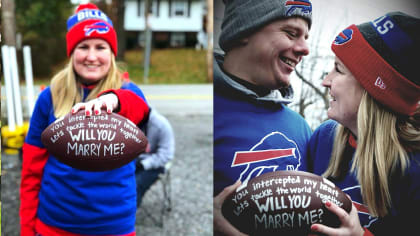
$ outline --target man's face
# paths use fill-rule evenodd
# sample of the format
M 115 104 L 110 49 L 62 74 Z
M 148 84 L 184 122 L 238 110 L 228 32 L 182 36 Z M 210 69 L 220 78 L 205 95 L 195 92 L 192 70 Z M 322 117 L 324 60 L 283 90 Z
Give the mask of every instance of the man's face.
M 290 83 L 289 77 L 297 65 L 301 60 L 303 56 L 307 55 L 309 51 L 306 40 L 308 37 L 308 23 L 300 17 L 284 19 L 275 21 L 265 26 L 258 31 L 243 40 L 245 44 L 242 49 L 245 57 L 243 61 L 245 65 L 241 65 L 242 70 L 240 77 L 254 84 L 262 86 L 271 89 L 277 89 L 283 87 L 287 87 Z

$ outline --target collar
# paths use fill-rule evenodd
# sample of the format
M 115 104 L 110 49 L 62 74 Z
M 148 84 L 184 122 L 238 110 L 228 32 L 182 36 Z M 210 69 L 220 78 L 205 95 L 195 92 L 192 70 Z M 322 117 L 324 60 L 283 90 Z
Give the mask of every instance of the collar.
M 294 93 L 292 87 L 283 88 L 269 91 L 267 95 L 263 96 L 259 96 L 267 92 L 262 90 L 258 91 L 251 89 L 239 82 L 238 82 L 223 70 L 223 65 L 224 55 L 216 53 L 214 53 L 214 59 L 213 63 L 214 69 L 214 89 L 225 95 L 229 94 L 230 95 L 236 94 L 247 98 L 254 102 L 256 102 L 270 106 L 274 104 L 277 105 L 284 106 L 292 102 Z
M 357 139 L 351 132 L 349 136 L 348 142 L 350 146 L 356 149 L 357 147 Z
M 91 90 L 95 88 L 97 84 L 91 84 L 89 85 L 81 84 L 81 87 L 84 88 Z
M 221 66 L 222 71 L 226 74 L 232 79 L 238 83 L 242 85 L 248 89 L 256 93 L 259 97 L 263 97 L 269 94 L 270 94 L 271 90 L 251 83 L 232 74 L 228 72 L 222 67 Z

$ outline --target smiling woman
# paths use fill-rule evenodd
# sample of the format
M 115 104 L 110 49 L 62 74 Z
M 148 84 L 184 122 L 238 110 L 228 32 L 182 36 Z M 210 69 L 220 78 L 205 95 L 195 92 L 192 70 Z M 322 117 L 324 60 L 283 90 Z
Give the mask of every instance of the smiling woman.
M 356 79 L 349 70 L 338 57 L 336 57 L 334 69 L 324 78 L 322 85 L 330 89 L 330 94 L 332 98 L 330 101 L 330 106 L 327 113 L 329 118 L 337 121 L 349 128 L 353 133 L 357 135 L 357 112 L 363 93 L 363 87 L 358 83 Z
M 311 229 L 318 233 L 330 235 L 339 235 L 345 232 L 354 235 L 370 235 L 369 230 L 375 235 L 410 235 L 417 227 L 418 220 L 411 216 L 420 211 L 420 186 L 418 181 L 420 177 L 420 105 L 420 81 L 418 75 L 418 61 L 410 59 L 420 54 L 420 19 L 401 12 L 389 12 L 387 14 L 358 25 L 353 24 L 341 31 L 333 41 L 331 48 L 336 57 L 335 66 L 325 78 L 322 84 L 329 89 L 332 97 L 327 115 L 331 120 L 327 121 L 314 131 L 309 144 L 309 161 L 310 171 L 328 178 L 347 193 L 356 207 L 349 213 L 342 212 L 333 204 L 326 207 L 341 217 L 341 226 L 334 228 L 315 223 Z
M 117 51 L 117 36 L 110 19 L 93 4 L 81 4 L 67 22 L 67 54 L 70 59 L 68 64 L 52 78 L 51 85 L 42 91 L 37 100 L 23 148 L 23 158 L 20 195 L 21 234 L 30 236 L 39 235 L 49 236 L 106 235 L 133 236 L 135 232 L 136 207 L 135 162 L 132 161 L 116 169 L 96 172 L 86 171 L 70 163 L 60 162 L 60 158 L 69 158 L 66 154 L 53 152 L 51 148 L 43 145 L 41 141 L 41 132 L 56 120 L 70 113 L 81 111 L 82 116 L 90 116 L 91 126 L 98 123 L 102 108 L 108 113 L 115 112 L 126 118 L 139 127 L 146 123 L 149 115 L 149 109 L 142 91 L 133 83 L 124 81 L 115 62 Z M 85 154 L 87 151 L 85 142 L 77 152 Z M 115 150 L 113 154 L 103 153 L 110 158 L 115 158 Z M 56 137 L 53 133 L 48 139 Z M 86 166 L 89 159 L 81 165 Z M 62 155 L 59 159 L 55 155 Z M 116 202 L 115 199 L 124 199 Z M 106 128 L 112 129 L 112 125 Z
M 109 45 L 105 40 L 99 39 L 88 39 L 79 43 L 75 48 L 73 54 L 73 66 L 75 71 L 79 77 L 80 81 L 84 84 L 94 84 L 105 77 L 110 69 L 111 61 L 111 49 Z

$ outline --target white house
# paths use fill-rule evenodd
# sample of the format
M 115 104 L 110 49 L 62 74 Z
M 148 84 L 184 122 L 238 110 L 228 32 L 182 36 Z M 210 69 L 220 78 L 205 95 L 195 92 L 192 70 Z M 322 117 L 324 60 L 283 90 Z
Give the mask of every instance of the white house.
M 149 11 L 149 24 L 153 34 L 153 43 L 155 47 L 162 47 L 195 46 L 200 38 L 205 28 L 204 22 L 205 16 L 205 0 L 150 0 L 152 4 Z M 128 43 L 128 47 L 138 46 L 144 44 L 145 17 L 145 0 L 125 0 L 125 11 L 124 28 L 126 32 Z

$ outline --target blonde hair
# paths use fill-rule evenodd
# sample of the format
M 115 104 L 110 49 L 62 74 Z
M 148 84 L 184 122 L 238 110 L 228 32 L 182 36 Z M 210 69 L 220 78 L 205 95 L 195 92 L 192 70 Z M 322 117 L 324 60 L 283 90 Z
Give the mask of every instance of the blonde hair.
M 382 217 L 387 215 L 392 203 L 390 193 L 389 182 L 390 178 L 396 174 L 403 175 L 405 170 L 409 164 L 409 158 L 406 151 L 420 151 L 420 112 L 418 108 L 414 116 L 408 117 L 399 116 L 387 110 L 379 104 L 365 91 L 362 97 L 357 116 L 358 132 L 357 146 L 350 171 L 355 173 L 360 184 L 363 200 L 372 215 Z M 342 177 L 347 169 L 348 164 L 352 157 L 346 156 L 346 151 L 348 139 L 350 135 L 350 130 L 342 125 L 337 125 L 336 132 L 331 159 L 328 167 L 322 176 L 326 177 L 331 176 L 337 178 Z
M 71 108 L 77 103 L 82 102 L 83 96 L 83 90 L 81 84 L 77 79 L 73 67 L 73 54 L 65 68 L 60 71 L 52 78 L 51 83 L 51 88 L 52 98 L 54 109 L 54 115 L 58 118 L 63 116 L 70 112 Z M 113 53 L 111 53 L 111 63 L 109 71 L 107 77 L 99 81 L 95 88 L 90 92 L 85 101 L 88 101 L 93 99 L 101 92 L 108 89 L 119 89 L 122 85 L 122 80 L 121 73 L 116 64 L 115 57 Z

